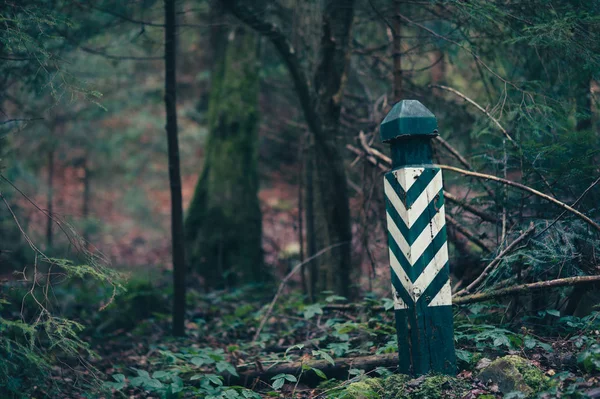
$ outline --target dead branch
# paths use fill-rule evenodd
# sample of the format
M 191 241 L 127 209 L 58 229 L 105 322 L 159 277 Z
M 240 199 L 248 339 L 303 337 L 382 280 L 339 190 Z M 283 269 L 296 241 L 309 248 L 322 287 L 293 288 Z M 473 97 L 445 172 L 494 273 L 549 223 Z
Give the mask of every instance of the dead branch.
M 484 292 L 471 295 L 467 295 L 453 298 L 453 305 L 460 305 L 481 302 L 515 294 L 530 293 L 528 292 L 550 288 L 555 288 L 569 286 L 594 284 L 600 283 L 600 276 L 577 276 L 579 277 L 574 277 L 551 280 L 519 285 L 511 287 L 496 290 L 488 292 Z
M 449 143 L 440 136 L 436 136 L 435 138 L 437 142 L 438 142 L 452 155 L 465 167 L 469 170 L 475 170 L 470 163 Z M 481 184 L 490 197 L 493 198 L 495 197 L 495 193 L 482 181 Z
M 270 316 L 273 310 L 273 308 L 283 289 L 289 280 L 301 267 L 322 255 L 328 251 L 334 248 L 348 243 L 346 242 L 342 242 L 340 243 L 334 244 L 322 249 L 312 256 L 303 261 L 299 263 L 283 278 L 273 299 L 269 305 L 266 312 L 261 321 L 258 328 L 255 333 L 252 342 L 253 343 L 257 340 L 266 322 Z
M 501 125 L 499 121 L 495 118 L 485 109 L 477 103 L 468 97 L 457 90 L 447 86 L 441 85 L 431 85 L 429 87 L 433 87 L 448 91 L 453 93 L 468 102 L 474 106 L 483 113 L 489 118 L 490 118 L 503 134 L 520 153 L 523 154 L 523 151 L 520 145 L 516 142 L 505 128 Z M 534 166 L 532 162 L 529 162 L 535 172 L 542 180 L 546 186 L 552 194 L 552 188 L 548 182 L 545 178 Z
M 523 184 L 506 179 L 487 174 L 477 172 L 469 171 L 455 167 L 446 165 L 435 165 L 439 168 L 456 172 L 468 176 L 472 176 L 484 179 L 492 180 L 500 183 L 521 189 L 553 203 L 566 210 L 574 214 L 600 232 L 600 225 L 582 213 L 555 198 Z
M 500 223 L 500 220 L 496 217 L 494 215 L 483 212 L 475 207 L 458 198 L 449 192 L 444 191 L 444 198 L 450 202 L 464 209 L 470 213 L 477 216 L 483 220 L 491 223 L 496 224 Z
M 464 295 L 469 293 L 481 283 L 489 274 L 502 260 L 507 254 L 511 252 L 522 242 L 531 234 L 535 231 L 535 226 L 531 223 L 530 227 L 502 251 L 488 264 L 480 275 L 470 284 L 464 289 L 455 294 L 455 296 L 459 296 Z
M 491 254 L 492 251 L 487 245 L 474 234 L 468 230 L 463 226 L 455 219 L 453 217 L 446 213 L 445 217 L 448 224 L 452 225 L 456 230 L 462 234 L 468 239 L 484 251 Z

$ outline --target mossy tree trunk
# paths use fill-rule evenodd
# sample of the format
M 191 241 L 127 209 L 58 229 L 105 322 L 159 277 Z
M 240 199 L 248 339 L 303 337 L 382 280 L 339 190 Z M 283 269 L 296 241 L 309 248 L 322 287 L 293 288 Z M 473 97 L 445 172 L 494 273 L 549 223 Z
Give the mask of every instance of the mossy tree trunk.
M 221 4 L 236 17 L 269 40 L 278 52 L 292 79 L 308 127 L 313 136 L 314 144 L 310 151 L 314 161 L 314 172 L 307 175 L 307 179 L 314 179 L 314 190 L 313 203 L 316 241 L 314 251 L 324 251 L 321 255 L 310 263 L 309 270 L 314 271 L 311 276 L 311 298 L 325 290 L 348 297 L 353 295 L 351 284 L 354 269 L 351 260 L 351 218 L 343 154 L 344 148 L 340 139 L 340 114 L 350 56 L 350 39 L 354 13 L 354 0 L 327 0 L 321 3 L 321 38 L 316 70 L 311 80 L 305 63 L 282 30 L 266 18 L 265 8 L 257 6 L 258 1 L 219 0 Z M 309 235 L 309 257 L 317 253 L 311 253 Z M 307 204 L 307 219 L 311 204 Z M 307 233 L 311 222 L 307 220 Z
M 206 147 L 204 165 L 186 220 L 186 235 L 191 267 L 204 277 L 207 289 L 227 288 L 237 284 L 261 281 L 264 277 L 261 241 L 262 235 L 262 219 L 258 196 L 259 181 L 257 168 L 258 154 L 258 97 L 259 83 L 257 57 L 258 39 L 255 33 L 246 28 L 228 26 L 218 22 L 212 30 L 213 66 L 208 115 L 209 135 Z

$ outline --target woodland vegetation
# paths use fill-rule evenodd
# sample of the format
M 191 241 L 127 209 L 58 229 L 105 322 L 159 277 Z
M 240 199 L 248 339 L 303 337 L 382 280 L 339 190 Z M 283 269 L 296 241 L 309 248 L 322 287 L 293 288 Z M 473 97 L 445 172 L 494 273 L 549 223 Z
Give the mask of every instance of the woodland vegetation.
M 378 399 L 483 398 L 600 398 L 600 0 L 0 0 L 0 398 L 361 398 Z M 443 171 L 458 375 L 409 376 L 397 373 L 398 351 L 390 279 L 383 175 L 392 167 L 388 147 L 380 142 L 379 125 L 396 102 L 417 99 L 437 116 L 440 136 L 433 140 L 433 160 Z

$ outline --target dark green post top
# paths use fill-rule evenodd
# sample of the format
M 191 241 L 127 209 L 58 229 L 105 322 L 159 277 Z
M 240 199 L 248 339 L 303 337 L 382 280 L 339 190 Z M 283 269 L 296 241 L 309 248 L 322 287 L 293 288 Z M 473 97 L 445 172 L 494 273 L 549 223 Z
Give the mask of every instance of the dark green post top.
M 382 142 L 391 144 L 392 168 L 397 168 L 410 165 L 431 164 L 432 158 L 431 139 L 438 135 L 437 128 L 437 120 L 433 113 L 417 100 L 402 100 L 395 105 L 382 122 L 380 126 L 380 133 Z

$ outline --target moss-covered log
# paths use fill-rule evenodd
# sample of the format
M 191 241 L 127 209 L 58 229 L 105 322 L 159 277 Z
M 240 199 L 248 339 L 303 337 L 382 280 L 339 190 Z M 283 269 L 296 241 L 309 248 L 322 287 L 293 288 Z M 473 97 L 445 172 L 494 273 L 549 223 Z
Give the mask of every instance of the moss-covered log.
M 258 149 L 258 95 L 259 83 L 257 59 L 258 39 L 255 33 L 244 27 L 232 28 L 225 24 L 215 24 L 212 34 L 213 58 L 214 65 L 212 73 L 208 115 L 209 135 L 206 147 L 204 165 L 186 220 L 186 235 L 191 267 L 204 277 L 207 289 L 228 287 L 239 283 L 256 282 L 263 278 L 263 260 L 261 244 L 262 230 L 261 213 L 258 197 L 259 184 L 257 167 Z

